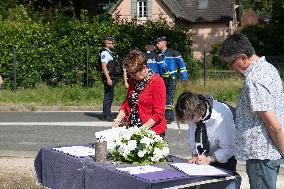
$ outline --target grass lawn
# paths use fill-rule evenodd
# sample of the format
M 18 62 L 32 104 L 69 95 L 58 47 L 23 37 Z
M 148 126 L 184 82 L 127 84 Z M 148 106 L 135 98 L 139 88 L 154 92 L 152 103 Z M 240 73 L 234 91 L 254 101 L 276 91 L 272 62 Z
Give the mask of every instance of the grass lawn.
M 49 106 L 47 105 L 56 106 L 101 106 L 103 99 L 103 87 L 102 83 L 98 82 L 91 88 L 86 88 L 76 85 L 71 86 L 51 87 L 42 84 L 33 89 L 17 89 L 16 92 L 9 90 L 4 89 L 0 90 L 0 104 L 5 105 L 20 105 L 43 106 Z M 177 90 L 175 94 L 175 101 L 181 93 L 186 90 L 189 90 L 193 92 L 203 94 L 207 94 L 211 95 L 217 99 L 225 101 L 234 106 L 239 94 L 242 81 L 241 79 L 211 79 L 206 81 L 206 86 L 204 86 L 204 80 L 199 80 L 189 81 L 185 83 L 177 82 Z M 125 97 L 127 91 L 124 87 L 123 83 L 119 82 L 116 86 L 115 91 L 115 97 L 113 105 L 119 106 L 123 101 Z

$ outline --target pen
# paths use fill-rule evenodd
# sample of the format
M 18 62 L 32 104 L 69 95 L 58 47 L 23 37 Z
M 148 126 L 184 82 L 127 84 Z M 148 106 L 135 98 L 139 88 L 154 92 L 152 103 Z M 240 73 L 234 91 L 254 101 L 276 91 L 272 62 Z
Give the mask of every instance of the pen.
M 198 147 L 200 144 L 201 143 L 196 143 L 196 147 L 195 145 L 196 149 L 196 150 L 198 157 L 200 155 L 198 149 L 197 145 Z

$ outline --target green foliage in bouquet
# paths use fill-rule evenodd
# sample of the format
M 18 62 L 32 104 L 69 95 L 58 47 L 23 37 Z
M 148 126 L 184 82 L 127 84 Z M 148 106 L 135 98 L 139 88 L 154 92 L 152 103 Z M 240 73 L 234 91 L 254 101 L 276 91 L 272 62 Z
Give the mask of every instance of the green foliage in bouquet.
M 151 164 L 165 162 L 166 158 L 169 154 L 169 150 L 168 145 L 163 139 L 163 138 L 158 135 L 153 131 L 150 130 L 145 127 L 138 128 L 136 127 L 131 127 L 120 132 L 120 136 L 118 141 L 116 141 L 114 147 L 110 150 L 111 156 L 114 161 L 118 161 L 127 163 L 142 164 Z

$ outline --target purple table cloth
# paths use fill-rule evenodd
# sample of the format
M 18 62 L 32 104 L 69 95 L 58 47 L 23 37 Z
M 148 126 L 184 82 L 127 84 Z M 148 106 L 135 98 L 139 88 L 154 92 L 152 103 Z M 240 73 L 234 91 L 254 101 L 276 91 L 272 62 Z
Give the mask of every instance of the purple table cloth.
M 147 173 L 136 175 L 131 175 L 126 172 L 119 171 L 115 168 L 122 167 L 134 166 L 129 164 L 112 164 L 111 162 L 101 163 L 96 162 L 90 157 L 85 157 L 81 158 L 62 153 L 51 148 L 42 148 L 38 153 L 35 159 L 34 165 L 38 181 L 40 183 L 44 186 L 54 189 L 158 189 L 188 184 L 212 179 L 221 177 L 191 177 L 171 167 L 169 164 L 175 162 L 185 162 L 186 160 L 172 156 L 171 162 L 153 165 L 157 167 L 163 168 L 164 170 L 160 172 Z M 226 182 L 225 180 L 220 182 Z

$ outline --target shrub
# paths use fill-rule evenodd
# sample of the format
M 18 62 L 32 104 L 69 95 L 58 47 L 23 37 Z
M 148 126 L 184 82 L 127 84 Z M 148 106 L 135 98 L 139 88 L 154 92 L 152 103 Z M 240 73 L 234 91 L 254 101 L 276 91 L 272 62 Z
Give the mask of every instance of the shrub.
M 83 11 L 80 19 L 58 14 L 51 14 L 35 12 L 29 12 L 24 6 L 20 6 L 13 9 L 10 13 L 3 21 L 0 21 L 0 47 L 0 72 L 6 81 L 6 86 L 12 89 L 13 83 L 13 62 L 14 58 L 13 53 L 13 48 L 15 49 L 17 66 L 17 87 L 30 88 L 34 87 L 39 83 L 45 83 L 52 86 L 76 84 L 86 86 L 86 81 L 88 78 L 89 86 L 91 86 L 100 79 L 100 74 L 94 69 L 97 62 L 98 56 L 105 35 L 112 35 L 116 38 L 117 46 L 116 50 L 121 60 L 132 48 L 137 47 L 144 51 L 144 43 L 150 39 L 154 41 L 158 35 L 168 35 L 170 47 L 178 50 L 183 56 L 190 68 L 192 62 L 191 40 L 184 30 L 173 26 L 169 26 L 164 20 L 149 21 L 144 25 L 138 25 L 133 22 L 123 23 L 114 22 L 112 18 L 106 15 L 102 15 L 89 19 Z

